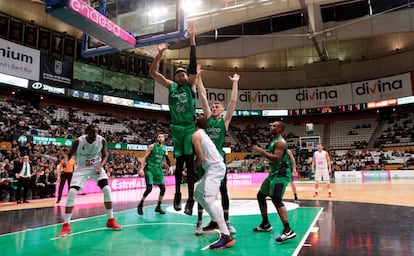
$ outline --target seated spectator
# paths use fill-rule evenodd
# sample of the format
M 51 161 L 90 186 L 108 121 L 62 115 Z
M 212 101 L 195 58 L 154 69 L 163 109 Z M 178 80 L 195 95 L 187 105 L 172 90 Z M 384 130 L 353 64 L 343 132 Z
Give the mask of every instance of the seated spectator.
M 8 176 L 8 172 L 4 169 L 3 163 L 0 163 L 0 201 L 4 201 L 7 197 L 12 197 L 13 190 L 10 183 L 11 183 Z
M 46 186 L 44 178 L 45 178 L 42 174 L 42 172 L 38 170 L 34 176 L 32 176 L 32 180 L 31 184 L 33 196 L 33 199 L 41 198 L 45 198 L 46 196 Z
M 44 175 L 43 179 L 45 183 L 45 196 L 48 197 L 55 197 L 56 183 L 57 179 L 53 173 L 51 172 L 50 171 L 49 167 L 45 167 L 43 177 Z

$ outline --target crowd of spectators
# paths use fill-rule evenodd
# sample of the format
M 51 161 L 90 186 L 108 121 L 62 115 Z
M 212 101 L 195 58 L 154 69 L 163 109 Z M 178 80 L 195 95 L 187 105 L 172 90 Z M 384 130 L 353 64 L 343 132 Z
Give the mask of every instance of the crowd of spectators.
M 22 134 L 27 135 L 37 135 L 62 138 L 75 138 L 83 134 L 84 128 L 88 123 L 123 124 L 127 129 L 116 131 L 110 129 L 99 132 L 110 142 L 119 142 L 146 145 L 153 143 L 156 133 L 161 132 L 166 134 L 166 146 L 173 146 L 168 122 L 155 119 L 143 119 L 126 117 L 122 120 L 115 119 L 111 113 L 90 113 L 72 108 L 67 109 L 67 118 L 56 118 L 53 114 L 59 109 L 52 104 L 41 110 L 34 108 L 29 102 L 11 97 L 0 100 L 0 141 L 12 142 L 12 150 L 7 150 L 4 146 L 0 150 L 0 170 L 3 170 L 3 177 L 7 173 L 9 178 L 15 176 L 14 163 L 25 155 L 29 156 L 34 169 L 33 174 L 42 175 L 48 171 L 53 175 L 59 160 L 63 158 L 63 147 L 52 145 L 36 145 L 32 143 L 18 140 L 17 136 Z M 352 149 L 346 152 L 331 152 L 333 166 L 333 170 L 339 171 L 373 169 L 379 170 L 383 169 L 388 160 L 394 157 L 407 157 L 397 152 L 386 153 L 379 150 L 367 151 L 368 141 L 355 141 Z M 378 147 L 390 141 L 394 143 L 401 138 L 410 138 L 414 143 L 414 135 L 413 114 L 393 114 L 383 117 L 387 125 L 376 141 Z M 259 145 L 268 140 L 268 125 L 248 124 L 242 127 L 232 125 L 230 129 L 236 138 L 236 142 L 232 144 L 227 142 L 225 146 L 231 147 L 232 152 L 250 152 L 252 145 Z M 140 168 L 140 159 L 132 154 L 122 154 L 110 151 L 110 156 L 106 168 L 107 172 L 114 177 L 137 176 Z M 268 172 L 268 163 L 260 157 L 253 157 L 234 161 L 238 164 L 229 165 L 229 172 Z M 301 178 L 311 177 L 310 168 L 310 158 L 304 154 L 298 154 L 299 150 L 298 145 L 290 144 L 292 151 L 297 152 L 297 168 Z M 299 137 L 287 130 L 284 137 L 288 140 Z M 358 124 L 354 129 L 361 129 L 366 128 L 366 124 Z M 46 197 L 54 194 L 48 193 Z M 325 146 L 329 149 L 329 145 Z

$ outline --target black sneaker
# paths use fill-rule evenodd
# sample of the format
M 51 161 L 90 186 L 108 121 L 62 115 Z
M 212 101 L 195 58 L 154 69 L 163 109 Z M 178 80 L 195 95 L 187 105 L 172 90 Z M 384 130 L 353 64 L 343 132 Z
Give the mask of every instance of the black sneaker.
M 137 211 L 138 215 L 143 215 L 143 206 L 144 205 L 140 204 L 137 206 Z
M 186 204 L 185 207 L 184 213 L 191 216 L 193 211 L 194 201 L 193 199 L 188 199 Z
M 155 208 L 155 212 L 158 212 L 160 214 L 165 214 L 165 211 L 162 210 L 160 206 L 158 206 Z
M 174 209 L 177 211 L 181 211 L 181 193 L 175 193 L 174 198 Z
M 231 235 L 227 235 L 221 234 L 221 236 L 219 240 L 209 246 L 210 249 L 218 250 L 228 248 L 234 245 L 236 241 L 235 241 Z
M 293 238 L 296 237 L 296 233 L 291 229 L 288 231 L 284 231 L 280 237 L 276 238 L 276 242 L 280 243 Z
M 253 229 L 253 231 L 258 232 L 268 232 L 272 230 L 273 228 L 270 224 L 270 223 L 263 224 L 263 223 Z
M 211 221 L 208 225 L 202 228 L 203 231 L 210 231 L 214 230 L 219 229 L 219 227 L 217 223 L 213 221 Z

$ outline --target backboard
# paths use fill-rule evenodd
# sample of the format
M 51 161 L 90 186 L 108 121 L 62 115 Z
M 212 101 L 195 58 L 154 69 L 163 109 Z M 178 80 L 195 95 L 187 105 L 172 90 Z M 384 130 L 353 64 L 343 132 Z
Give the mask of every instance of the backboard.
M 136 41 L 135 46 L 130 48 L 140 48 L 151 45 L 155 45 L 164 42 L 171 42 L 180 40 L 185 38 L 185 34 L 187 25 L 184 12 L 181 7 L 180 0 L 113 0 L 107 1 L 104 10 L 107 17 L 123 29 L 134 35 Z M 120 50 L 113 47 L 99 39 L 84 32 L 82 44 L 82 57 L 88 57 L 112 53 Z M 102 10 L 102 1 L 95 1 L 93 8 Z

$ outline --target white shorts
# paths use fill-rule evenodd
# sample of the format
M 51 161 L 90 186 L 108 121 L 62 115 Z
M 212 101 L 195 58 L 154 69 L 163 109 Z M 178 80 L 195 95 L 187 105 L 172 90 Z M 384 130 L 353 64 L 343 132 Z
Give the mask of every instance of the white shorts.
M 199 181 L 195 184 L 196 188 L 195 189 L 195 193 L 198 194 L 202 195 L 203 197 L 212 196 L 217 196 L 217 195 L 219 191 L 221 182 L 223 179 L 226 172 L 226 167 L 224 163 L 225 162 L 219 162 L 208 166 L 208 167 L 205 171 L 205 173 Z
M 104 179 L 108 179 L 108 177 L 105 170 L 102 168 L 100 173 L 98 175 L 96 172 L 97 167 L 81 167 L 77 166 L 74 171 L 73 174 L 70 186 L 72 187 L 75 186 L 80 187 L 81 190 L 88 179 L 95 179 L 98 184 L 98 181 Z
M 326 183 L 330 183 L 330 182 L 329 170 L 327 169 L 316 169 L 315 172 L 315 181 L 321 181 L 322 179 L 323 177 L 323 179 Z

